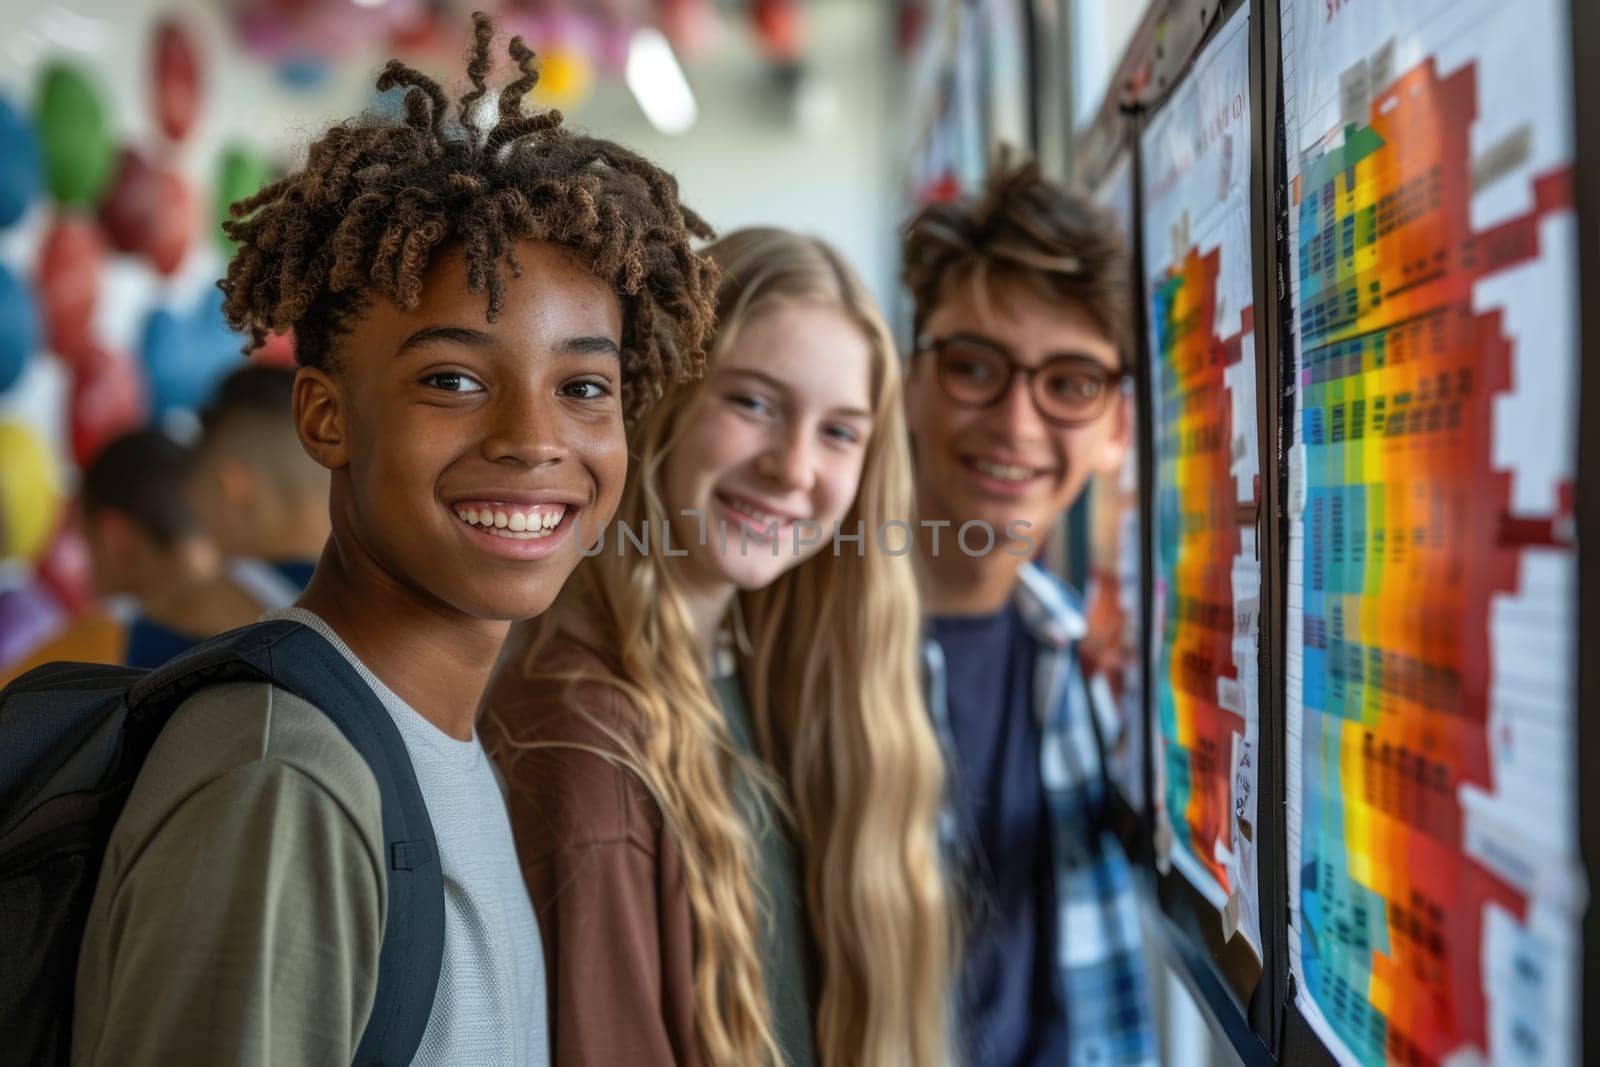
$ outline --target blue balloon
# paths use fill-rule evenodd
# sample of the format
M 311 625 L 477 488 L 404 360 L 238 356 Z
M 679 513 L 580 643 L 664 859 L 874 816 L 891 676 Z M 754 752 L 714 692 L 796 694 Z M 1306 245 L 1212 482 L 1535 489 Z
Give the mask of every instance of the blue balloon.
M 0 392 L 6 391 L 20 378 L 27 363 L 39 344 L 39 316 L 33 297 L 24 283 L 4 267 L 0 265 Z
M 310 56 L 294 56 L 281 61 L 276 69 L 280 80 L 286 87 L 299 92 L 313 92 L 324 88 L 331 78 L 332 70 L 328 63 L 318 58 Z
M 141 348 L 150 394 L 152 416 L 159 417 L 175 409 L 197 407 L 199 402 L 194 377 L 190 370 L 186 331 L 180 319 L 168 309 L 158 308 L 150 313 L 145 324 Z
M 209 403 L 213 393 L 227 375 L 245 363 L 243 352 L 246 338 L 229 326 L 223 313 L 224 293 L 212 286 L 201 301 L 193 323 L 193 342 L 201 365 L 198 369 L 204 392 L 203 403 Z
M 6 98 L 0 96 L 0 229 L 13 224 L 25 213 L 30 203 L 41 194 L 44 184 L 44 172 L 38 142 L 26 117 L 14 108 Z
M 154 414 L 157 418 L 175 409 L 202 410 L 223 378 L 242 363 L 243 338 L 228 326 L 222 312 L 223 293 L 211 288 L 190 314 L 181 317 L 162 307 L 152 311 L 146 322 L 142 347 Z

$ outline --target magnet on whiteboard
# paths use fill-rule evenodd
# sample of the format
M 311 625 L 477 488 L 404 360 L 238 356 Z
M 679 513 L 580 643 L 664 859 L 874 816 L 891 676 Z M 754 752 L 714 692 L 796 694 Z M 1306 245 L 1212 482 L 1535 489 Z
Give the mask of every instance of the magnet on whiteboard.
M 1236 890 L 1229 895 L 1221 912 L 1221 916 L 1224 941 L 1230 941 L 1239 929 L 1243 905 L 1240 892 Z

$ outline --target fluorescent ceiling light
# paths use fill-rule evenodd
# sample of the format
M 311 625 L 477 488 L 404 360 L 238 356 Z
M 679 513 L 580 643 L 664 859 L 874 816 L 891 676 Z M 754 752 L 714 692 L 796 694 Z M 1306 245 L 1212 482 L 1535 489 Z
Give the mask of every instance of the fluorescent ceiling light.
M 687 81 L 666 38 L 655 28 L 644 28 L 635 33 L 630 45 L 625 71 L 625 80 L 648 120 L 662 133 L 676 135 L 686 132 L 693 126 L 697 116 L 697 106 Z

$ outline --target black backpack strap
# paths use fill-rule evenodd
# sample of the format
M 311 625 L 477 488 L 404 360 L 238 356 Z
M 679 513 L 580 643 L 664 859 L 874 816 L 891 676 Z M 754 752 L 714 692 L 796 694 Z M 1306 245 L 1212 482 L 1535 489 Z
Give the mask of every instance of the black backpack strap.
M 385 707 L 347 659 L 317 632 L 292 620 L 275 620 L 236 630 L 205 642 L 150 674 L 130 691 L 130 743 L 153 743 L 153 737 L 134 739 L 135 723 L 162 724 L 179 703 L 201 688 L 236 681 L 266 681 L 312 704 L 329 717 L 367 762 L 380 790 L 387 865 L 387 911 L 374 1007 L 356 1054 L 356 1065 L 410 1064 L 421 1039 L 433 1006 L 444 949 L 444 890 L 436 839 L 405 743 Z

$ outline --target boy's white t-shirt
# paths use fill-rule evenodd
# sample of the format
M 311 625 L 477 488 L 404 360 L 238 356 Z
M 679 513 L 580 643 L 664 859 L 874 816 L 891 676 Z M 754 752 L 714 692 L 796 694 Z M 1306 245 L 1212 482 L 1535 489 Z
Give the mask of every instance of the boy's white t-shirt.
M 302 623 L 320 634 L 351 663 L 389 712 L 404 741 L 427 808 L 440 853 L 445 897 L 445 941 L 440 977 L 434 1003 L 414 1064 L 425 1065 L 549 1064 L 544 961 L 535 915 L 520 871 L 503 793 L 478 736 L 464 742 L 446 735 L 383 684 L 320 617 L 305 609 L 291 607 L 267 616 Z

